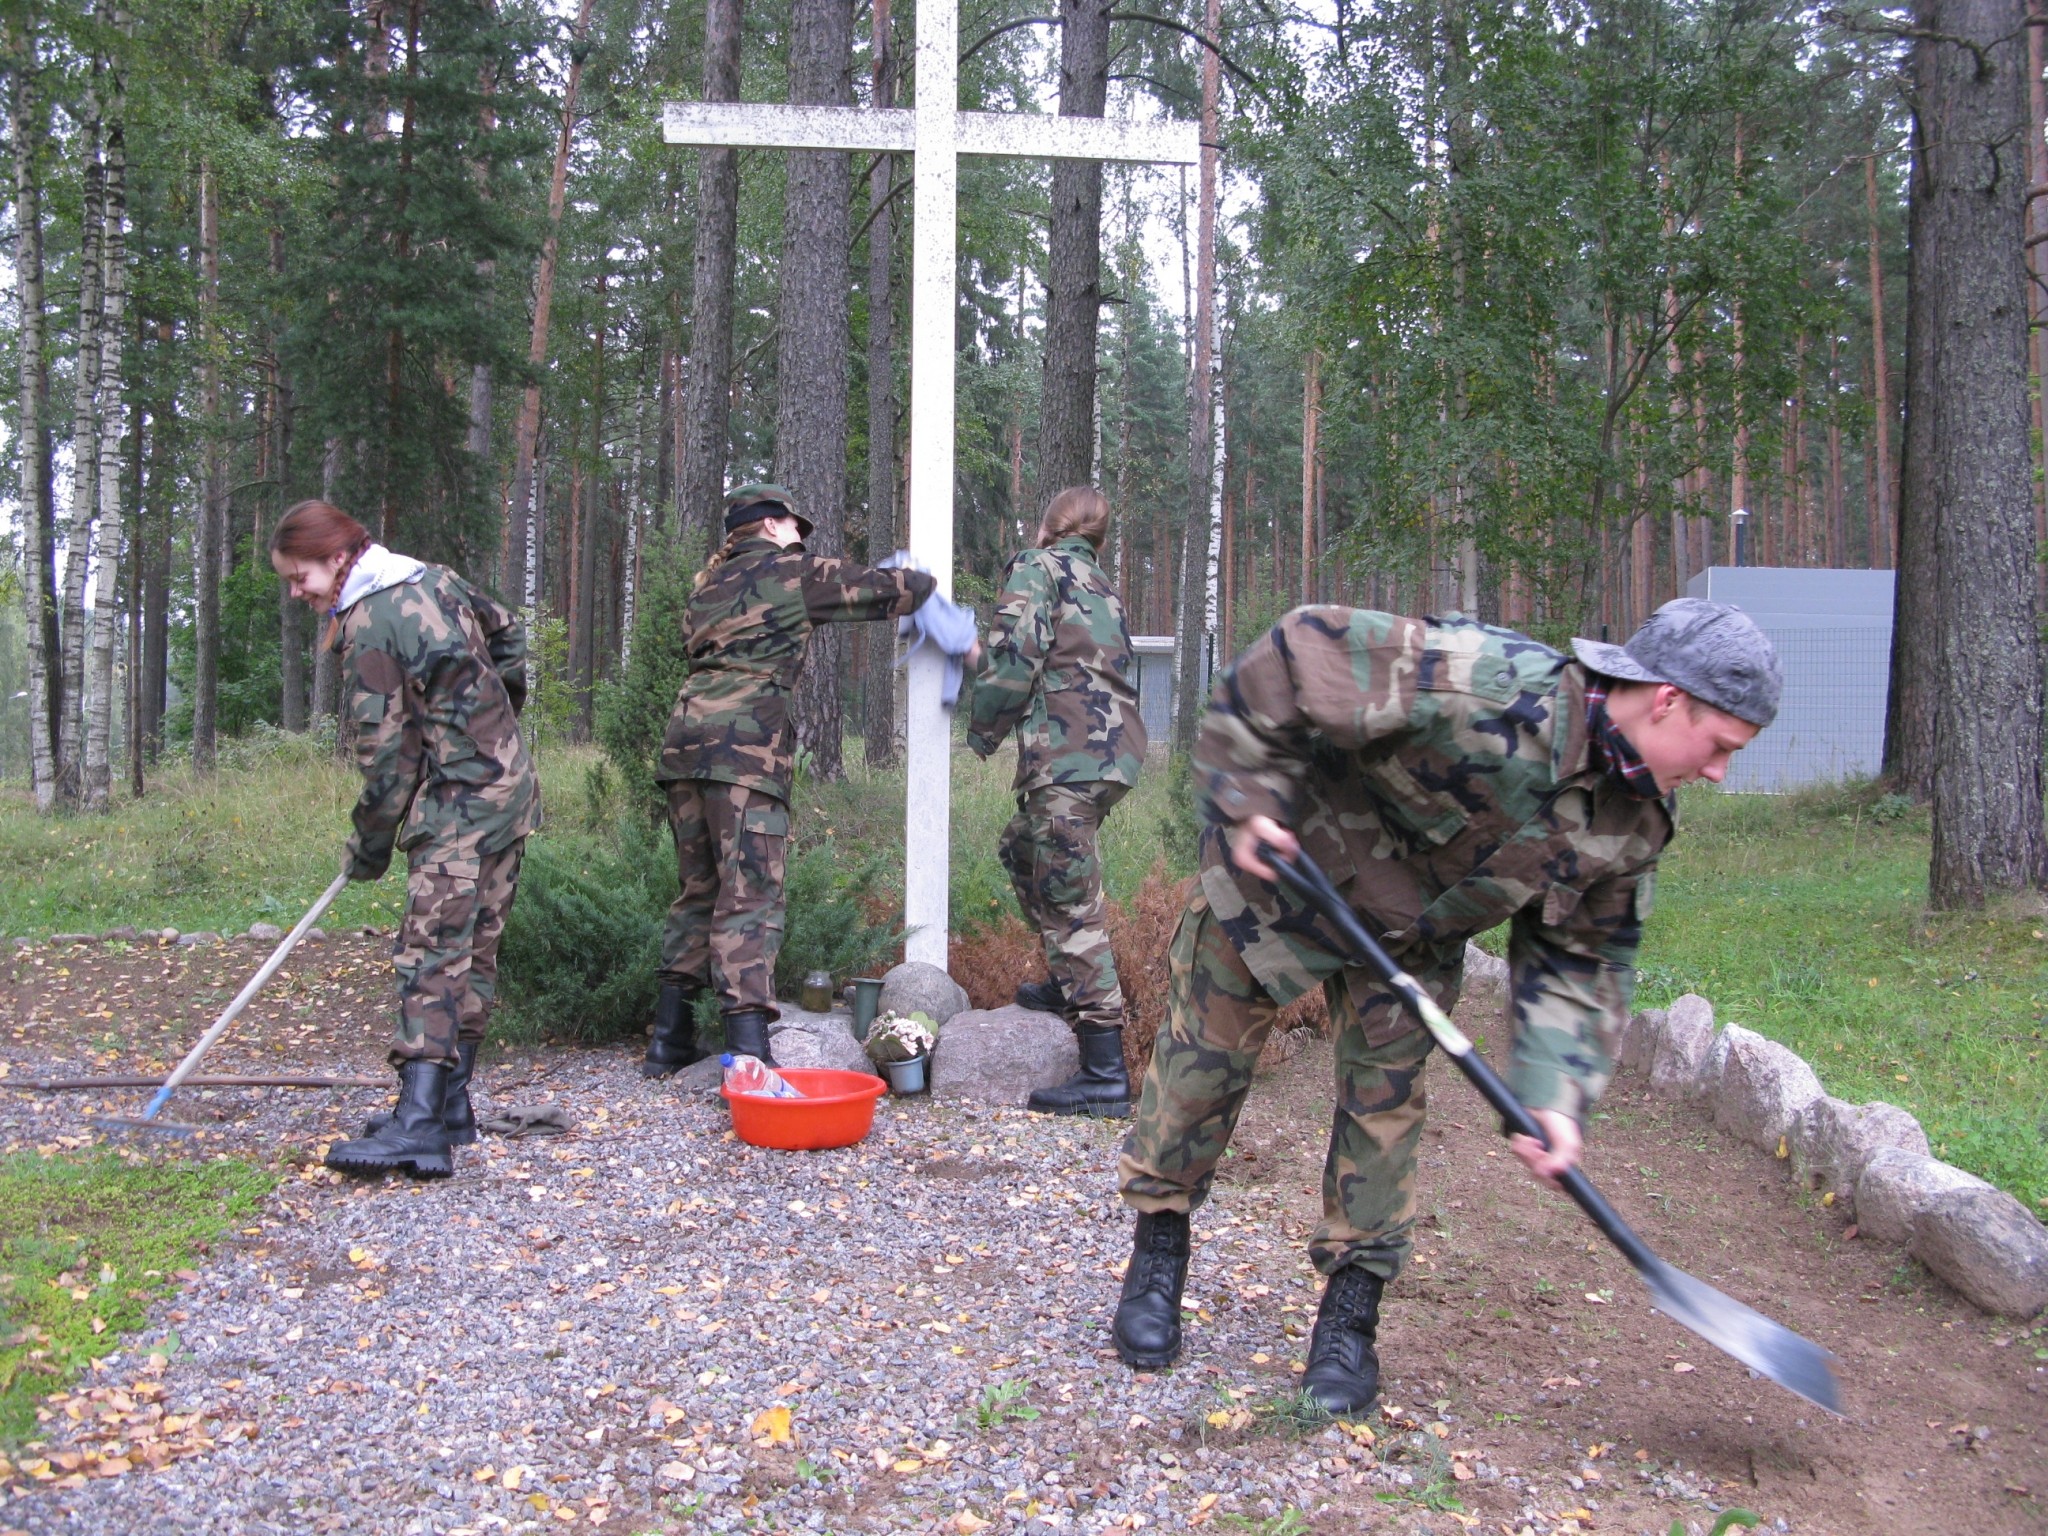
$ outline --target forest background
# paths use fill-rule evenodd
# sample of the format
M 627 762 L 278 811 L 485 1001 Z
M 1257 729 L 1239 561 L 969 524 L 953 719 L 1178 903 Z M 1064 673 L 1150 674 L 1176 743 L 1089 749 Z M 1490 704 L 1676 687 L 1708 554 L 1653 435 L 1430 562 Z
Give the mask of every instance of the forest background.
M 83 804 L 171 749 L 209 763 L 223 734 L 306 727 L 335 707 L 307 617 L 284 601 L 261 553 L 269 525 L 301 496 L 330 495 L 399 549 L 446 562 L 535 609 L 541 732 L 590 737 L 605 683 L 622 680 L 652 568 L 700 556 L 720 481 L 793 473 L 830 550 L 875 558 L 903 541 L 907 203 L 890 157 L 675 151 L 659 143 L 660 103 L 685 98 L 911 100 L 910 14 L 838 0 L 731 5 L 452 3 L 160 0 L 130 7 L 9 0 L 6 44 L 17 252 L 5 467 L 14 586 L 0 633 L 0 751 L 10 778 L 28 767 L 25 631 L 40 572 L 56 614 L 49 667 L 60 683 L 52 794 Z M 1739 507 L 1753 564 L 1890 566 L 1896 541 L 1907 135 L 1898 29 L 1765 4 L 1413 5 L 1334 11 L 1182 3 L 1147 12 L 971 6 L 962 21 L 964 107 L 1051 106 L 1075 15 L 1095 18 L 1097 83 L 1112 114 L 1197 116 L 1212 25 L 1221 197 L 1186 175 L 1112 166 L 1075 205 L 1043 162 L 969 162 L 960 192 L 958 588 L 986 595 L 1052 489 L 1096 476 L 1120 512 L 1111 561 L 1139 632 L 1213 632 L 1224 656 L 1304 598 L 1476 614 L 1550 638 L 1629 628 L 1706 564 L 1728 561 Z M 834 697 L 882 756 L 893 724 L 874 648 L 850 643 Z M 804 743 L 831 777 L 842 723 L 817 707 Z M 1074 300 L 1073 230 L 1100 256 Z M 1194 281 L 1213 242 L 1215 283 Z

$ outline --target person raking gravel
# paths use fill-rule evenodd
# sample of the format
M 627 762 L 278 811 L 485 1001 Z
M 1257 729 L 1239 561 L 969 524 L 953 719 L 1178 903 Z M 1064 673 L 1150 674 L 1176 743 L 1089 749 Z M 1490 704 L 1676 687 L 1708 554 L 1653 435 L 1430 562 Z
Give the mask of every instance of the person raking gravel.
M 272 533 L 270 559 L 292 595 L 330 616 L 323 642 L 342 657 L 355 754 L 365 782 L 353 813 L 344 866 L 351 879 L 375 881 L 384 875 L 396 846 L 408 857 L 407 903 L 393 951 L 399 987 L 398 1020 L 390 1057 L 400 1079 L 396 1107 L 329 1151 L 327 1165 L 357 1175 L 400 1169 L 418 1179 L 452 1174 L 451 1147 L 476 1141 L 476 1123 L 468 1090 L 495 998 L 498 947 L 515 895 L 525 838 L 540 825 L 539 781 L 517 727 L 525 692 L 525 632 L 517 615 L 452 572 L 387 550 L 352 516 L 325 501 L 310 500 L 290 508 Z
M 724 543 L 696 577 L 686 616 L 689 672 L 669 719 L 655 777 L 665 790 L 680 888 L 665 925 L 655 1018 L 642 1068 L 645 1077 L 666 1077 L 703 1058 L 694 1023 L 696 1004 L 710 989 L 716 993 L 728 1051 L 770 1062 L 769 1025 L 779 1014 L 772 984 L 784 928 L 784 873 L 794 749 L 790 702 L 811 632 L 818 624 L 898 618 L 919 608 L 936 588 L 933 576 L 913 569 L 873 569 L 803 549 L 813 523 L 796 510 L 789 490 L 756 482 L 727 493 Z
M 1302 1386 L 1329 1413 L 1360 1413 L 1378 1396 L 1376 1333 L 1382 1293 L 1409 1255 L 1429 1035 L 1375 974 L 1344 964 L 1345 946 L 1275 881 L 1259 850 L 1311 855 L 1397 961 L 1448 1011 L 1457 1001 L 1466 940 L 1508 921 L 1513 1048 L 1507 1078 L 1549 1142 L 1516 1136 L 1510 1145 L 1536 1178 L 1547 1181 L 1578 1162 L 1585 1114 L 1609 1081 L 1659 856 L 1675 829 L 1665 796 L 1691 780 L 1721 781 L 1731 758 L 1776 716 L 1782 681 L 1774 646 L 1747 615 L 1729 606 L 1685 598 L 1664 605 L 1622 646 L 1575 639 L 1576 661 L 1517 633 L 1459 618 L 1418 619 L 1331 606 L 1296 609 L 1223 671 L 1195 746 L 1195 785 L 1205 816 L 1200 875 L 1171 945 L 1168 1009 L 1119 1166 L 1120 1191 L 1139 1216 L 1113 1332 L 1120 1358 L 1139 1369 L 1169 1366 L 1181 1350 L 1181 1300 L 1190 1257 L 1190 1211 L 1206 1199 L 1277 1011 L 1319 983 L 1331 1011 L 1337 1096 L 1311 1258 L 1325 1279 Z

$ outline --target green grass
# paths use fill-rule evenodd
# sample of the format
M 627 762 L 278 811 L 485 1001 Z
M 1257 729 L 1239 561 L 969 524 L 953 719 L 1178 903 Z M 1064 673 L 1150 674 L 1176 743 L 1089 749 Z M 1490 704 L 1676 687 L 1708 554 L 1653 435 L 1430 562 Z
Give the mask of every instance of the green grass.
M 13 1446 L 34 1432 L 39 1398 L 65 1386 L 89 1360 L 113 1352 L 121 1336 L 142 1326 L 150 1300 L 173 1287 L 172 1276 L 224 1230 L 252 1214 L 275 1181 L 273 1175 L 233 1159 L 192 1165 L 131 1162 L 109 1152 L 86 1158 L 43 1157 L 30 1151 L 0 1159 L 0 1368 L 0 1445 Z
M 119 795 L 109 815 L 38 817 L 26 792 L 12 785 L 0 792 L 0 935 L 39 937 L 66 931 L 101 931 L 117 925 L 235 933 L 258 921 L 293 925 L 337 873 L 361 776 L 315 739 L 269 731 L 221 745 L 221 770 L 208 781 L 178 763 L 150 776 L 148 793 L 138 801 Z M 405 905 L 402 857 L 381 882 L 348 886 L 322 921 L 328 930 L 395 926 Z M 543 795 L 551 813 L 580 814 L 593 750 L 560 748 L 542 754 Z
M 1638 1006 L 1663 1006 L 1689 990 L 1712 1000 L 1718 1021 L 1741 1023 L 1796 1050 L 1814 1066 L 1828 1092 L 1851 1101 L 1882 1099 L 1912 1111 L 1926 1126 L 1935 1154 L 2010 1190 L 2039 1211 L 2048 1212 L 2048 918 L 2034 901 L 1976 913 L 1932 914 L 1927 911 L 1928 816 L 1866 785 L 1786 797 L 1730 796 L 1706 788 L 1685 792 L 1678 837 L 1663 861 L 1642 952 Z

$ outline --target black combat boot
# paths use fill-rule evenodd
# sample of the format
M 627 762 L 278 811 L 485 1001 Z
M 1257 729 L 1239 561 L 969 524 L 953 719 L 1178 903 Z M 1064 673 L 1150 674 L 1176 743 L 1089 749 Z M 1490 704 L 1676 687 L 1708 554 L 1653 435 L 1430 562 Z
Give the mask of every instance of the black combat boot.
M 661 984 L 646 1054 L 640 1068 L 642 1077 L 653 1079 L 669 1076 L 702 1059 L 706 1053 L 697 1046 L 695 1031 L 695 1008 L 702 989 L 695 984 L 664 980 Z
M 1017 987 L 1012 997 L 1017 1007 L 1064 1017 L 1067 1011 L 1067 1004 L 1063 991 L 1055 980 L 1027 981 Z
M 398 1069 L 400 1084 L 398 1100 L 387 1124 L 375 1134 L 335 1145 L 327 1155 L 326 1165 L 347 1173 L 378 1174 L 398 1168 L 417 1179 L 448 1178 L 452 1173 L 450 1142 L 443 1118 L 448 1081 L 454 1069 L 450 1063 L 417 1059 L 405 1061 Z
M 452 1146 L 473 1145 L 478 1139 L 476 1119 L 468 1091 L 481 1041 L 458 1040 L 458 1061 L 450 1069 L 443 1101 L 442 1123 Z M 392 1122 L 395 1111 L 387 1110 L 371 1117 L 365 1124 L 362 1133 L 364 1137 L 374 1137 Z
M 724 1015 L 725 1051 L 735 1055 L 750 1055 L 770 1066 L 774 1064 L 770 1053 L 769 1036 L 770 1013 L 766 1008 L 750 1007 L 728 1011 Z
M 1302 1387 L 1328 1414 L 1354 1414 L 1366 1411 L 1378 1396 L 1379 1363 L 1375 1347 L 1379 1305 L 1385 1282 L 1380 1277 L 1354 1264 L 1341 1269 L 1327 1279 L 1310 1342 Z
M 1143 1369 L 1171 1366 L 1181 1350 L 1181 1304 L 1190 1254 L 1190 1221 L 1184 1212 L 1141 1213 L 1137 1218 L 1133 1249 L 1113 1323 L 1113 1336 L 1119 1357 L 1126 1365 Z
M 1057 1087 L 1033 1091 L 1028 1097 L 1027 1108 L 1040 1113 L 1121 1118 L 1130 1115 L 1130 1086 L 1124 1059 L 1121 1028 L 1095 1028 L 1082 1026 L 1076 1032 L 1081 1064 L 1079 1073 Z

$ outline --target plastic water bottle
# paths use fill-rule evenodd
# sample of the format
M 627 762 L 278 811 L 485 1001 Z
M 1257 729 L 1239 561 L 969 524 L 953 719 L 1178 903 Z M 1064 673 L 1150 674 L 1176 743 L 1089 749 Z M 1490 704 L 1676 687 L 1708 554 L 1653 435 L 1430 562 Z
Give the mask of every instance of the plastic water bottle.
M 736 1055 L 728 1052 L 721 1056 L 724 1087 L 732 1093 L 781 1098 L 802 1098 L 802 1093 L 758 1058 L 745 1054 Z

